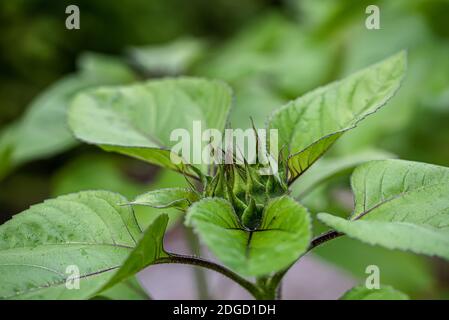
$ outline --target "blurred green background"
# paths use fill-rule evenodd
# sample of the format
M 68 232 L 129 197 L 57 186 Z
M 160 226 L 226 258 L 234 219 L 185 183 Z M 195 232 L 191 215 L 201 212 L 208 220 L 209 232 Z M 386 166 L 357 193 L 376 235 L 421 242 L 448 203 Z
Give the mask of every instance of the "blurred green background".
M 94 147 L 80 144 L 73 139 L 65 123 L 65 110 L 72 96 L 81 90 L 92 86 L 129 83 L 149 78 L 180 75 L 191 75 L 217 78 L 227 81 L 235 90 L 234 110 L 230 118 L 231 126 L 248 128 L 250 115 L 258 126 L 262 126 L 267 115 L 288 100 L 404 49 L 408 50 L 409 63 L 407 76 L 399 92 L 386 107 L 339 141 L 318 165 L 338 164 L 347 169 L 345 173 L 321 184 L 310 193 L 304 186 L 294 186 L 295 194 L 315 212 L 324 210 L 346 215 L 352 210 L 348 177 L 355 164 L 375 158 L 395 157 L 449 166 L 449 1 L 445 0 L 276 0 L 189 0 L 85 0 L 81 1 L 16 0 L 0 1 L 0 222 L 33 204 L 56 195 L 88 189 L 109 189 L 132 197 L 147 190 L 185 184 L 183 177 L 124 157 L 106 153 Z M 404 291 L 415 298 L 449 298 L 449 264 L 439 260 L 369 246 L 342 238 L 318 249 L 317 255 L 363 279 L 366 265 L 378 264 L 382 271 L 382 281 Z M 81 25 L 80 30 L 67 30 L 65 8 L 72 3 L 80 7 Z M 367 30 L 365 7 L 374 3 L 380 7 L 380 30 Z M 142 225 L 148 224 L 157 212 L 139 207 L 137 214 Z M 323 231 L 325 227 L 316 224 L 316 233 Z M 309 174 L 320 174 L 318 169 Z

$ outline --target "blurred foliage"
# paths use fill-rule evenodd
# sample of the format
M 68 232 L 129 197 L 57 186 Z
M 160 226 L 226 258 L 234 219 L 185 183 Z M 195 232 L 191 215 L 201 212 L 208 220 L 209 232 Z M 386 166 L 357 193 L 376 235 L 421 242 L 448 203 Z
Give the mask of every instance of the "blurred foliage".
M 183 176 L 171 171 L 165 170 L 160 170 L 152 166 L 135 161 L 131 161 L 126 158 L 110 154 L 100 153 L 101 154 L 92 153 L 90 154 L 82 155 L 70 161 L 54 174 L 52 185 L 52 196 L 57 196 L 83 190 L 106 190 L 116 192 L 131 200 L 137 196 L 151 189 L 169 188 L 175 185 L 186 187 L 187 183 Z M 134 208 L 138 222 L 142 229 L 146 228 L 160 212 L 160 210 L 145 206 L 137 207 Z M 170 223 L 174 223 L 180 212 L 172 208 L 168 208 L 163 211 L 168 214 L 171 219 Z
M 230 121 L 234 127 L 248 128 L 250 115 L 254 118 L 256 125 L 263 126 L 263 121 L 272 110 L 280 106 L 280 102 L 290 98 L 296 97 L 315 87 L 323 84 L 329 80 L 333 65 L 334 49 L 332 44 L 317 41 L 309 34 L 304 31 L 295 21 L 289 20 L 277 13 L 269 13 L 250 23 L 232 39 L 219 46 L 206 58 L 204 63 L 197 67 L 195 73 L 209 77 L 223 79 L 232 85 L 236 91 L 236 103 Z
M 79 60 L 79 71 L 74 74 L 65 76 L 35 98 L 22 117 L 0 133 L 0 145 L 4 145 L 0 150 L 1 157 L 5 159 L 0 166 L 0 175 L 5 174 L 14 167 L 35 159 L 51 156 L 72 147 L 77 143 L 67 128 L 65 110 L 73 96 L 78 92 L 89 87 L 101 85 L 126 83 L 134 80 L 134 76 L 127 66 L 110 57 L 96 54 L 83 54 Z
M 251 116 L 258 127 L 273 109 L 311 89 L 341 77 L 403 49 L 408 49 L 408 73 L 399 94 L 383 109 L 340 140 L 317 167 L 338 171 L 303 198 L 313 212 L 328 211 L 347 216 L 352 208 L 352 199 L 348 198 L 348 178 L 352 165 L 348 159 L 364 161 L 366 155 L 374 148 L 385 155 L 449 166 L 449 4 L 448 0 L 283 0 L 212 1 L 200 0 L 131 0 L 126 2 L 101 0 L 56 1 L 48 0 L 0 1 L 0 94 L 2 98 L 0 112 L 0 212 L 2 220 L 34 203 L 51 196 L 88 189 L 106 189 L 119 192 L 130 198 L 147 190 L 186 184 L 182 176 L 101 151 L 89 146 L 80 146 L 72 137 L 65 124 L 65 109 L 76 92 L 92 86 L 125 83 L 145 78 L 184 74 L 218 78 L 229 82 L 235 91 L 234 110 L 230 118 L 231 126 L 248 128 Z M 448 269 L 446 264 L 419 256 L 368 246 L 345 237 L 318 248 L 317 254 L 363 280 L 367 264 L 377 264 L 381 269 L 382 282 L 393 286 L 416 298 L 440 298 L 449 296 L 449 280 L 434 270 Z M 81 9 L 81 30 L 65 30 L 65 6 L 76 3 Z M 381 14 L 381 30 L 367 30 L 365 7 L 371 4 L 379 5 Z M 156 209 L 137 208 L 139 222 L 144 228 L 158 213 Z M 324 231 L 324 226 L 315 223 L 315 234 Z M 316 168 L 314 177 L 303 176 L 310 181 L 321 177 Z
M 154 77 L 167 75 L 174 76 L 184 74 L 193 63 L 197 61 L 204 52 L 205 48 L 205 43 L 195 38 L 181 38 L 174 41 L 161 45 L 150 45 L 142 47 L 132 47 L 128 50 L 128 54 L 132 63 L 142 72 L 148 77 Z
M 217 38 L 228 37 L 246 21 L 271 4 L 269 0 L 248 0 L 243 3 L 220 0 L 212 2 L 201 0 L 184 1 L 180 0 L 161 1 L 131 0 L 125 4 L 119 1 L 99 0 L 54 1 L 50 0 L 16 0 L 0 2 L 0 94 L 2 98 L 0 113 L 0 179 L 6 179 L 0 186 L 0 214 L 4 215 L 3 220 L 12 213 L 21 211 L 31 204 L 49 196 L 48 180 L 44 176 L 52 173 L 65 163 L 66 157 L 56 155 L 77 145 L 65 126 L 65 108 L 70 97 L 79 90 L 90 86 L 127 82 L 136 77 L 146 75 L 143 69 L 131 71 L 136 66 L 132 59 L 139 47 L 146 50 L 163 45 L 167 41 L 183 36 Z M 79 5 L 82 27 L 78 30 L 66 30 L 65 25 L 65 8 L 70 4 Z M 11 186 L 25 188 L 20 181 L 33 180 L 45 186 L 35 191 L 23 191 L 23 196 L 12 200 L 16 196 L 4 191 Z M 177 63 L 179 69 L 187 56 L 174 47 L 175 53 L 169 57 L 158 49 L 159 57 L 166 59 L 168 64 Z M 20 166 L 20 173 L 11 176 L 11 171 Z M 85 55 L 84 52 L 99 52 L 103 55 Z M 30 160 L 35 161 L 42 159 L 47 160 L 26 164 Z M 71 156 L 84 152 L 77 149 Z M 193 52 L 188 52 L 187 57 L 191 57 Z

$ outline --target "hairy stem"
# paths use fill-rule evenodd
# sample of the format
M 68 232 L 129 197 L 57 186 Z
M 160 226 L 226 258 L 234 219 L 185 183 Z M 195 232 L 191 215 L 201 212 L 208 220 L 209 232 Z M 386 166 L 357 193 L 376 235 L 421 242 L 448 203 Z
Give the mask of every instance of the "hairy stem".
M 243 278 L 234 272 L 230 270 L 225 267 L 210 261 L 203 259 L 204 258 L 169 253 L 168 257 L 158 258 L 153 264 L 176 263 L 197 266 L 209 269 L 220 273 L 225 276 L 234 281 L 247 290 L 254 298 L 259 299 L 264 299 L 265 297 L 264 292 L 259 288 L 255 285 L 249 281 Z
M 334 230 L 330 230 L 330 231 L 324 233 L 316 237 L 312 240 L 310 245 L 307 251 L 308 252 L 315 248 L 316 247 L 328 241 L 344 235 L 343 233 L 338 232 Z

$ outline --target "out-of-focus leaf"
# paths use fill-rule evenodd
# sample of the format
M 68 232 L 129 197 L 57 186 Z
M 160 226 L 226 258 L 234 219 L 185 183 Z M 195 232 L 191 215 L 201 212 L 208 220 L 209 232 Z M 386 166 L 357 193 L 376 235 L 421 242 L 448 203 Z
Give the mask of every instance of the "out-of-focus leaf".
M 235 92 L 235 102 L 230 115 L 230 125 L 234 128 L 246 129 L 252 126 L 251 118 L 257 128 L 264 128 L 266 119 L 270 114 L 274 110 L 285 102 L 275 91 L 268 81 L 264 81 L 261 79 L 252 78 L 238 81 L 234 84 Z
M 17 125 L 12 125 L 7 127 L 0 132 L 0 180 L 6 175 L 12 166 L 12 156 L 14 148 L 14 141 L 16 133 L 15 132 Z
M 359 279 L 366 279 L 367 275 L 365 271 L 367 266 L 372 265 L 378 266 L 381 273 L 381 279 L 383 283 L 389 284 L 405 292 L 410 293 L 412 297 L 420 298 L 424 294 L 431 291 L 436 283 L 433 274 L 433 268 L 427 258 L 416 254 L 383 248 L 379 246 L 372 246 L 350 238 L 344 237 L 340 237 L 314 249 L 313 252 L 326 261 L 348 272 Z
M 419 94 L 420 104 L 432 111 L 443 112 L 441 113 L 449 114 L 449 59 L 446 58 L 449 56 L 449 43 L 442 43 L 436 39 L 435 42 L 423 48 L 420 58 L 425 64 L 426 73 L 425 77 L 427 80 L 424 84 L 424 86 Z
M 87 190 L 108 190 L 122 194 L 127 198 L 132 198 L 146 190 L 145 184 L 134 181 L 125 174 L 126 163 L 123 159 L 101 154 L 87 154 L 74 159 L 66 164 L 63 168 L 57 171 L 53 179 L 53 189 L 52 194 L 55 196 Z
M 272 200 L 266 207 L 264 211 L 261 226 L 255 231 L 249 231 L 243 228 L 234 210 L 229 202 L 221 198 L 207 198 L 195 203 L 189 208 L 186 218 L 186 224 L 193 227 L 213 253 L 226 265 L 240 274 L 251 276 L 265 275 L 279 270 L 288 266 L 307 250 L 311 236 L 309 215 L 306 209 L 290 197 L 281 197 Z
M 284 154 L 284 159 L 287 159 L 289 181 L 293 181 L 312 165 L 343 133 L 356 127 L 359 122 L 369 115 L 375 112 L 387 102 L 398 89 L 405 72 L 406 64 L 405 52 L 401 52 L 379 63 L 358 72 L 346 78 L 315 90 L 289 103 L 283 107 L 275 111 L 269 120 L 268 129 L 277 129 L 279 138 L 278 143 Z
M 189 134 L 193 133 L 194 121 L 201 123 L 201 129 L 205 130 L 211 128 L 220 130 L 224 129 L 226 119 L 231 106 L 231 90 L 227 85 L 221 82 L 194 78 L 178 78 L 174 79 L 155 80 L 129 86 L 101 88 L 82 93 L 75 98 L 69 111 L 68 120 L 71 128 L 77 138 L 88 143 L 96 144 L 108 151 L 113 151 L 128 155 L 160 166 L 182 172 L 188 172 L 189 168 L 185 165 L 185 160 L 190 163 L 191 159 L 182 159 L 188 155 L 178 155 L 169 149 L 180 141 L 171 141 L 171 135 L 175 129 L 186 129 Z M 179 163 L 172 161 L 175 156 Z
M 133 47 L 128 50 L 130 59 L 142 70 L 147 74 L 152 75 L 172 75 L 170 76 L 184 74 L 191 66 L 202 55 L 206 45 L 200 40 L 192 38 L 181 38 L 167 44 L 144 46 L 146 47 Z
M 325 158 L 321 159 L 298 179 L 294 183 L 291 187 L 293 197 L 297 197 L 302 198 L 309 192 L 319 184 L 335 176 L 346 172 L 365 162 L 372 160 L 379 160 L 396 157 L 392 154 L 381 150 L 368 149 L 346 156 Z
M 60 151 L 74 146 L 76 142 L 68 130 L 65 123 L 65 117 L 66 107 L 71 97 L 77 92 L 91 86 L 96 83 L 87 78 L 77 75 L 72 75 L 64 78 L 53 85 L 36 98 L 30 106 L 26 113 L 20 121 L 16 130 L 15 145 L 12 156 L 12 160 L 16 165 L 38 158 L 50 156 Z
M 148 190 L 156 190 L 161 188 L 176 187 L 187 187 L 187 183 L 183 176 L 168 170 L 164 170 L 156 172 L 150 183 L 139 182 L 130 178 L 126 172 L 133 164 L 129 163 L 128 159 L 123 159 L 119 156 L 115 157 L 105 154 L 97 155 L 84 155 L 71 161 L 55 174 L 53 181 L 53 189 L 52 194 L 55 196 L 87 190 L 108 190 L 122 194 L 128 199 L 132 199 Z M 158 216 L 162 213 L 168 214 L 170 218 L 169 226 L 177 221 L 180 214 L 179 211 L 173 208 L 166 208 L 162 211 L 158 209 L 145 206 L 137 206 L 133 208 L 139 224 L 143 230 Z M 150 169 L 147 164 L 143 164 L 134 170 L 143 173 Z
M 383 286 L 379 289 L 369 289 L 364 286 L 357 286 L 346 292 L 340 299 L 343 300 L 407 300 L 409 299 L 407 295 L 389 286 Z
M 261 77 L 267 80 L 277 92 L 291 96 L 297 96 L 325 82 L 331 71 L 334 49 L 331 41 L 324 43 L 316 41 L 303 31 L 298 24 L 285 18 L 280 15 L 272 14 L 263 17 L 251 24 L 222 47 L 218 48 L 216 54 L 201 65 L 196 72 L 202 75 L 222 79 L 232 83 L 239 80 L 250 77 Z
M 304 26 L 309 30 L 314 32 L 316 36 L 323 35 L 337 37 L 340 32 L 344 32 L 347 26 L 355 20 L 364 26 L 364 21 L 367 17 L 365 10 L 368 5 L 378 4 L 380 0 L 346 0 L 342 1 L 324 0 L 319 1 L 307 0 L 294 0 L 290 2 L 297 11 L 299 18 Z
M 364 17 L 360 17 L 347 31 L 350 35 L 346 41 L 347 54 L 342 67 L 342 74 L 345 75 L 368 65 L 402 49 L 407 48 L 408 53 L 407 74 L 399 91 L 391 100 L 388 107 L 379 111 L 375 118 L 369 118 L 361 124 L 357 130 L 346 135 L 335 146 L 340 153 L 348 154 L 367 147 L 376 146 L 389 149 L 402 156 L 407 155 L 407 149 L 413 149 L 414 140 L 410 137 L 408 127 L 414 128 L 421 126 L 418 119 L 414 122 L 419 105 L 425 100 L 428 105 L 439 103 L 440 96 L 444 91 L 444 79 L 448 74 L 445 44 L 438 39 L 434 39 L 431 31 L 422 16 L 404 8 L 409 6 L 409 1 L 402 1 L 402 6 L 397 6 L 395 2 L 383 1 L 381 5 L 382 15 L 382 28 L 374 32 L 366 29 L 363 23 Z
M 136 79 L 135 75 L 127 65 L 119 58 L 107 55 L 92 52 L 82 53 L 77 62 L 78 67 L 81 73 L 93 81 L 95 81 L 99 84 L 114 84 L 129 83 L 135 81 Z
M 380 245 L 390 249 L 397 249 L 410 251 L 421 254 L 435 255 L 449 260 L 449 235 L 448 231 L 449 219 L 449 168 L 421 163 L 397 160 L 383 160 L 370 162 L 360 166 L 355 170 L 351 180 L 355 198 L 355 208 L 350 221 L 338 217 L 323 213 L 318 214 L 318 218 L 327 225 L 351 237 L 373 245 Z
M 82 67 L 81 71 L 75 74 L 67 76 L 55 83 L 33 100 L 23 117 L 13 124 L 14 130 L 5 134 L 11 136 L 7 139 L 12 146 L 9 157 L 9 165 L 3 171 L 5 173 L 14 167 L 33 160 L 48 157 L 73 147 L 77 143 L 68 129 L 66 122 L 66 109 L 72 97 L 81 90 L 103 84 L 129 83 L 133 78 L 132 73 L 121 63 L 103 56 L 90 55 L 83 56 L 80 63 Z M 0 139 L 0 151 L 3 147 L 4 139 Z M 1 165 L 2 169 L 7 166 Z

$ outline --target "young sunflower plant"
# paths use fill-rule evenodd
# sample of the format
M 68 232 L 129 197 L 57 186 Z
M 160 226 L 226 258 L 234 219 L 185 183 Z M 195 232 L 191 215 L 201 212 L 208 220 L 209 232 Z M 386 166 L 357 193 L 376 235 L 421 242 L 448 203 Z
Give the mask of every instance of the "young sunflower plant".
M 406 69 L 406 54 L 401 52 L 377 64 L 297 98 L 275 111 L 267 121 L 267 130 L 274 129 L 278 132 L 279 155 L 275 158 L 278 171 L 271 174 L 260 174 L 263 164 L 244 161 L 206 166 L 188 164 L 181 154 L 174 153 L 171 132 L 179 127 L 193 132 L 192 122 L 200 121 L 203 128 L 224 130 L 232 102 L 231 89 L 222 82 L 196 78 L 169 78 L 124 86 L 102 87 L 86 90 L 75 97 L 68 113 L 68 124 L 78 140 L 97 145 L 106 151 L 121 153 L 184 174 L 190 182 L 190 188 L 172 188 L 150 191 L 130 201 L 118 194 L 106 191 L 85 191 L 44 201 L 15 216 L 0 227 L 0 297 L 8 299 L 85 299 L 94 297 L 128 280 L 142 269 L 153 264 L 180 263 L 212 269 L 237 282 L 257 299 L 275 299 L 283 277 L 291 266 L 316 246 L 340 236 L 347 236 L 371 244 L 449 259 L 449 169 L 441 166 L 400 160 L 382 160 L 366 162 L 355 169 L 351 179 L 355 202 L 353 213 L 346 219 L 327 213 L 320 213 L 314 217 L 332 229 L 326 233 L 313 237 L 311 225 L 312 218 L 306 207 L 292 197 L 289 190 L 292 184 L 301 185 L 303 174 L 347 131 L 355 128 L 359 122 L 385 105 L 399 88 Z M 173 207 L 185 212 L 185 225 L 191 227 L 220 263 L 193 256 L 186 256 L 165 250 L 163 241 L 169 219 L 163 209 Z M 364 287 L 357 287 L 344 295 L 343 299 L 363 299 L 369 297 L 403 299 L 405 295 L 389 287 L 384 287 L 374 293 Z M 160 208 L 161 213 L 146 230 L 141 230 L 132 210 L 136 204 Z M 75 289 L 68 286 L 67 266 L 77 266 L 79 286 Z M 316 179 L 323 180 L 323 171 Z

